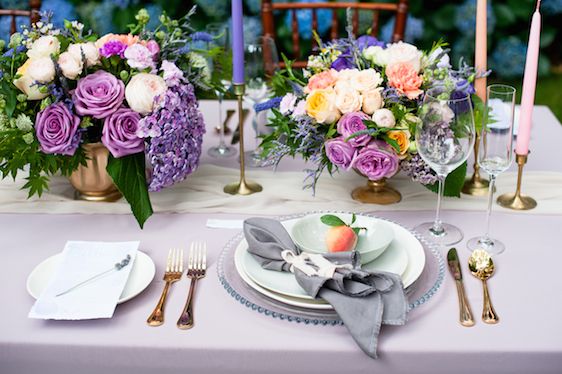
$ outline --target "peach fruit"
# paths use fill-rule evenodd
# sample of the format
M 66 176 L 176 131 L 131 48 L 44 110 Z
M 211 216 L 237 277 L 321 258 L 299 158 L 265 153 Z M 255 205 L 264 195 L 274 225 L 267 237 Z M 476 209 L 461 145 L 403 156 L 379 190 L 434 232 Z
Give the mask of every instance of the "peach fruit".
M 327 233 L 325 238 L 328 252 L 335 252 L 350 251 L 354 249 L 357 243 L 358 238 L 356 234 L 353 229 L 348 226 L 336 226 L 330 228 Z

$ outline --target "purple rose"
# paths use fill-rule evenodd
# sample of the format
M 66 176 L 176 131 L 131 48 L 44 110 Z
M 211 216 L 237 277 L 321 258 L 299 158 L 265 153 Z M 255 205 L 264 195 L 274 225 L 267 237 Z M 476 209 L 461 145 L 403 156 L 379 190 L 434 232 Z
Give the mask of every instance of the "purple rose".
M 383 48 L 385 47 L 385 43 L 372 36 L 368 35 L 363 35 L 358 38 L 356 42 L 358 47 L 360 51 L 371 46 L 379 46 Z
M 355 155 L 356 150 L 342 137 L 338 137 L 330 140 L 325 143 L 325 148 L 326 154 L 329 160 L 335 165 L 343 168 L 348 171 Z
M 74 154 L 79 144 L 80 137 L 78 131 L 80 118 L 75 115 L 61 102 L 49 106 L 37 114 L 35 126 L 36 135 L 40 144 L 40 148 L 42 152 L 52 154 L 59 154 L 71 156 Z
M 352 169 L 353 168 L 370 180 L 375 181 L 393 176 L 398 170 L 399 164 L 399 160 L 397 155 L 388 144 L 380 140 L 374 140 L 358 152 L 351 165 Z
M 352 112 L 344 115 L 340 118 L 337 124 L 337 132 L 342 135 L 346 139 L 355 133 L 368 129 L 363 122 L 363 120 L 371 119 L 368 115 L 362 112 Z M 367 145 L 371 139 L 371 136 L 368 134 L 362 134 L 348 140 L 349 144 L 354 147 L 359 147 Z
M 101 70 L 96 72 L 85 77 L 78 81 L 77 87 L 73 94 L 73 100 L 76 112 L 82 116 L 91 116 L 98 119 L 105 118 L 117 110 L 123 103 L 125 87 L 123 82 L 111 74 Z
M 117 158 L 144 151 L 144 140 L 136 135 L 140 119 L 140 114 L 125 107 L 121 107 L 105 119 L 101 137 L 102 142 L 109 150 L 113 156 Z

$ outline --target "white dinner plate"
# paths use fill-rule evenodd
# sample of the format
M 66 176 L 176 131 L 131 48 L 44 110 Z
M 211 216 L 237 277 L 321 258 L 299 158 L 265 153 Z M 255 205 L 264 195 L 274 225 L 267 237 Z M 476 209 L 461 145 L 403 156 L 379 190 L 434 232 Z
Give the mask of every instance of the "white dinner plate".
M 423 270 L 425 263 L 425 255 L 421 243 L 406 229 L 389 221 L 395 232 L 395 239 L 384 254 L 374 261 L 374 264 L 367 264 L 366 270 L 382 270 L 401 274 L 404 286 L 407 287 L 413 283 L 419 276 Z M 291 274 L 263 269 L 251 255 L 247 251 L 247 243 L 243 239 L 236 249 L 236 253 L 235 257 L 240 259 L 240 266 L 237 266 L 239 273 L 244 273 L 256 284 L 277 294 L 294 298 L 298 298 L 307 301 L 313 300 L 298 284 L 295 279 Z M 283 221 L 283 224 L 290 233 L 291 226 L 296 220 Z M 387 261 L 386 266 L 377 266 L 378 259 Z
M 138 251 L 132 268 L 126 284 L 120 297 L 118 303 L 119 304 L 129 300 L 141 293 L 151 282 L 155 275 L 155 265 L 151 258 L 145 253 Z M 27 279 L 27 290 L 30 295 L 36 299 L 40 296 L 47 286 L 52 277 L 55 273 L 62 259 L 62 253 L 59 253 L 46 259 L 36 266 Z

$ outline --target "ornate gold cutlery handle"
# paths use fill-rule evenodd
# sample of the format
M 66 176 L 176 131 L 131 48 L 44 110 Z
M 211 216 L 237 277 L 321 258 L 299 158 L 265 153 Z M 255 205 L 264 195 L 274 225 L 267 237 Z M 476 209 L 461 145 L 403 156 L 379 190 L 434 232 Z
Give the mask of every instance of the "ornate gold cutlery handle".
M 148 317 L 147 322 L 150 326 L 159 326 L 163 324 L 164 320 L 164 308 L 166 299 L 168 294 L 169 288 L 172 282 L 170 281 L 166 281 L 165 286 L 163 290 L 160 298 L 155 308 L 150 316 Z
M 459 306 L 459 320 L 462 325 L 468 327 L 472 326 L 475 324 L 470 307 L 466 298 L 463 284 L 461 280 L 456 280 L 456 284 L 458 296 Z
M 491 302 L 486 280 L 483 280 L 484 303 L 482 315 L 482 318 L 485 323 L 491 324 L 495 324 L 499 322 L 499 318 L 496 313 Z
M 177 322 L 177 327 L 181 329 L 188 329 L 192 328 L 194 324 L 193 304 L 194 296 L 193 298 L 198 278 L 192 278 L 190 286 L 187 300 L 183 310 Z

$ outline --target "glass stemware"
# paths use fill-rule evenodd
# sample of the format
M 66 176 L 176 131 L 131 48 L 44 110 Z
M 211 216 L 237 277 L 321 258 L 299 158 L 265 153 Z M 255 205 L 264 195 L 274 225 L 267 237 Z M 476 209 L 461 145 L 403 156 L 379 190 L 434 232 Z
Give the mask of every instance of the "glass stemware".
M 420 224 L 414 229 L 427 238 L 441 245 L 450 245 L 460 242 L 463 237 L 462 231 L 455 226 L 441 221 L 440 214 L 441 206 L 444 190 L 444 182 L 447 175 L 466 161 L 474 145 L 475 133 L 474 118 L 471 100 L 469 95 L 455 93 L 454 97 L 438 88 L 427 90 L 420 113 L 421 122 L 417 125 L 416 138 L 417 150 L 422 159 L 437 173 L 439 187 L 435 221 Z
M 245 157 L 246 165 L 250 167 L 260 167 L 264 165 L 259 149 L 259 138 L 261 134 L 261 129 L 264 125 L 266 121 L 265 113 L 256 113 L 254 106 L 268 99 L 270 95 L 268 81 L 278 68 L 279 59 L 274 40 L 270 37 L 264 36 L 256 39 L 256 41 L 245 45 L 245 72 L 247 79 L 245 100 L 250 106 L 252 117 L 252 126 L 255 132 L 256 138 L 256 146 L 254 150 L 245 152 Z
M 505 245 L 500 241 L 489 236 L 491 215 L 494 187 L 497 176 L 505 171 L 510 167 L 513 157 L 513 130 L 516 89 L 510 86 L 498 84 L 494 84 L 487 87 L 487 110 L 484 114 L 481 135 L 480 151 L 478 162 L 481 168 L 489 174 L 490 183 L 489 188 L 485 235 L 470 239 L 467 243 L 469 250 L 484 249 L 491 254 L 498 254 L 504 251 Z
M 225 130 L 223 120 L 222 104 L 224 97 L 224 93 L 230 89 L 232 83 L 227 79 L 222 79 L 221 83 L 225 90 L 216 89 L 215 92 L 218 102 L 218 124 L 217 128 L 219 131 L 219 144 L 208 149 L 208 155 L 217 158 L 223 158 L 235 156 L 237 152 L 235 147 L 227 145 L 225 141 Z M 217 46 L 222 47 L 225 51 L 225 53 L 229 53 L 230 48 L 229 35 L 229 30 L 226 25 L 217 23 L 211 23 L 206 26 L 206 31 L 214 37 L 213 43 Z

